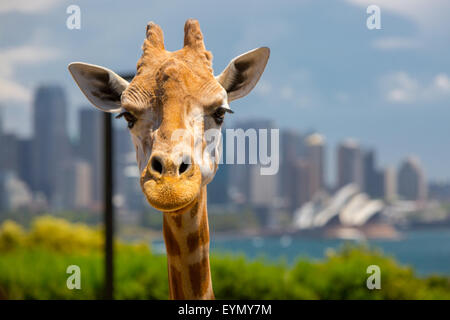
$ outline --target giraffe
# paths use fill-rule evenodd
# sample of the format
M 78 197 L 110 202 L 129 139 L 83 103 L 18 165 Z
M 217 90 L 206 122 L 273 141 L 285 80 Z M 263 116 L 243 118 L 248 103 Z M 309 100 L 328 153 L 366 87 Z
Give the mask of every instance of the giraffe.
M 97 108 L 105 112 L 117 113 L 116 118 L 124 118 L 127 123 L 135 149 L 142 191 L 150 205 L 163 213 L 163 236 L 166 245 L 170 299 L 214 299 L 209 260 L 209 228 L 207 210 L 207 185 L 213 178 L 217 170 L 220 153 L 220 139 L 207 140 L 206 133 L 212 130 L 219 133 L 226 113 L 233 113 L 228 103 L 246 95 L 253 89 L 264 71 L 270 52 L 269 48 L 263 47 L 252 50 L 233 59 L 220 75 L 214 76 L 212 65 L 212 53 L 206 50 L 198 21 L 190 18 L 184 25 L 184 45 L 182 49 L 172 52 L 165 50 L 162 29 L 152 21 L 147 24 L 142 56 L 138 61 L 136 75 L 129 83 L 111 70 L 95 65 L 78 62 L 71 63 L 68 68 L 75 81 L 88 100 Z M 199 149 L 201 157 L 195 156 Z

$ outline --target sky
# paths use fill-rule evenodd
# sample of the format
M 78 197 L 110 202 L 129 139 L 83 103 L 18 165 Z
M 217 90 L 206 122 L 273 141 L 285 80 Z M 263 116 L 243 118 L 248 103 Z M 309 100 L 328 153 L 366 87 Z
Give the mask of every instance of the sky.
M 69 127 L 71 135 L 76 136 L 77 110 L 89 104 L 68 74 L 67 65 L 74 60 L 105 66 L 117 72 L 134 71 L 140 54 L 147 22 L 153 21 L 163 27 L 166 49 L 177 50 L 182 47 L 184 22 L 189 18 L 198 18 L 204 35 L 206 47 L 214 54 L 214 69 L 218 75 L 232 58 L 256 47 L 267 46 L 271 48 L 271 58 L 259 83 L 250 95 L 231 104 L 235 112 L 228 121 L 256 118 L 270 118 L 281 128 L 293 128 L 302 131 L 317 130 L 327 137 L 329 171 L 333 171 L 336 144 L 347 137 L 356 138 L 363 147 L 376 149 L 380 166 L 397 166 L 407 155 L 417 155 L 421 160 L 427 176 L 434 180 L 450 179 L 450 19 L 446 16 L 450 9 L 450 2 L 443 0 L 375 0 L 233 1 L 103 1 L 14 0 L 0 2 L 0 112 L 6 131 L 28 137 L 32 132 L 32 107 L 34 90 L 41 84 L 59 84 L 66 90 L 69 107 Z M 81 30 L 66 28 L 67 6 L 77 4 L 81 11 Z M 369 30 L 365 22 L 370 15 L 365 11 L 369 5 L 379 5 L 382 29 Z

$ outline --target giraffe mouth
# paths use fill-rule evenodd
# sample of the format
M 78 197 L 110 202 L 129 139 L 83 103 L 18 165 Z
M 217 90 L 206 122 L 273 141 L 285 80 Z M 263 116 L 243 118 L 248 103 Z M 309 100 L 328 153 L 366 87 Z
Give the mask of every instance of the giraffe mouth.
M 185 206 L 179 209 L 175 210 L 160 210 L 164 213 L 169 214 L 183 214 L 192 209 L 195 205 L 197 203 L 196 198 L 191 202 Z
M 201 184 L 201 174 L 199 169 L 194 169 L 195 173 L 191 176 L 182 178 L 174 176 L 167 176 L 158 178 L 142 179 L 141 182 L 142 190 L 146 197 L 149 204 L 156 209 L 165 213 L 183 213 L 194 205 L 199 195 Z

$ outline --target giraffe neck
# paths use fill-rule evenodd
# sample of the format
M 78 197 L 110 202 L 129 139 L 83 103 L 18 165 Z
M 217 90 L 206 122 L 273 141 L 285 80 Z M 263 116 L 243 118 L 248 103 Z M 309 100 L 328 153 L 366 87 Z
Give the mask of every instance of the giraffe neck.
M 206 186 L 203 186 L 197 200 L 185 213 L 164 213 L 163 226 L 163 231 L 167 254 L 168 266 L 170 299 L 214 299 L 211 279 L 209 259 L 209 231 L 206 201 L 207 196 L 206 191 Z

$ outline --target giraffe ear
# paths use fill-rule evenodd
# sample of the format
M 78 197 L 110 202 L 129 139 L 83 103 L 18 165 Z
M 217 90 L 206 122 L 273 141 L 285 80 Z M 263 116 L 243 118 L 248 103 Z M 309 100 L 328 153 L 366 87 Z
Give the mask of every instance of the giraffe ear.
M 270 53 L 270 49 L 266 47 L 262 47 L 250 51 L 239 56 L 233 59 L 221 74 L 216 77 L 218 81 L 226 90 L 228 94 L 228 101 L 232 101 L 246 96 L 255 86 L 262 74 L 269 58 Z
M 69 64 L 68 68 L 76 83 L 87 98 L 94 106 L 103 111 L 112 113 L 119 112 L 121 108 L 121 93 L 127 88 L 129 83 L 124 79 L 109 69 L 94 65 L 78 62 L 74 62 Z

